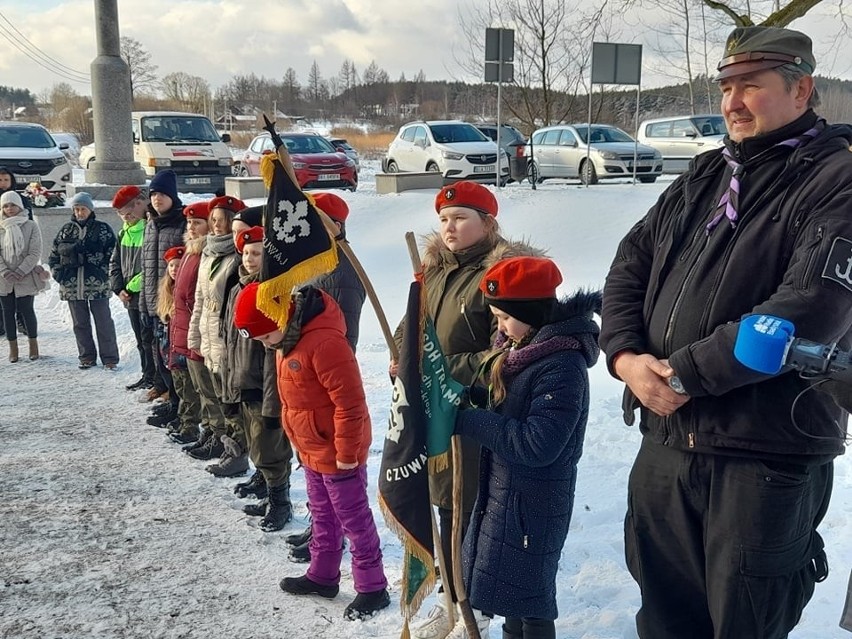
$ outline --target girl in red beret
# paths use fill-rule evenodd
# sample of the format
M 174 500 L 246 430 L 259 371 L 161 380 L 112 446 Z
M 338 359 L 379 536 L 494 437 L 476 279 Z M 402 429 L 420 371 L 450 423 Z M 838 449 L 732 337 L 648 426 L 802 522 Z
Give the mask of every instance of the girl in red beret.
M 498 262 L 485 273 L 479 287 L 497 322 L 498 331 L 492 348 L 476 375 L 470 393 L 472 407 L 458 411 L 455 432 L 482 445 L 481 474 L 477 501 L 464 544 L 464 579 L 471 605 L 505 617 L 504 639 L 555 639 L 556 599 L 556 572 L 572 514 L 577 469 L 589 410 L 589 383 L 587 369 L 595 363 L 599 353 L 597 338 L 599 330 L 592 313 L 600 313 L 601 294 L 580 292 L 557 301 L 556 289 L 563 279 L 554 262 L 543 258 L 519 257 Z M 458 626 L 449 637 L 463 637 L 463 627 Z
M 447 358 L 452 376 L 462 384 L 470 384 L 490 347 L 496 324 L 479 288 L 480 279 L 489 267 L 504 257 L 523 255 L 542 255 L 541 251 L 520 242 L 511 242 L 501 237 L 497 221 L 498 203 L 490 189 L 475 182 L 462 181 L 443 187 L 436 197 L 435 204 L 440 229 L 426 238 L 423 256 L 423 271 L 428 311 L 433 320 L 441 347 Z M 452 574 L 451 536 L 453 507 L 452 494 L 452 465 L 447 469 L 430 476 L 430 492 L 434 504 L 438 506 L 441 545 L 448 573 Z M 479 478 L 479 444 L 470 440 L 462 440 L 463 479 L 462 514 L 462 531 L 466 529 L 472 512 Z M 413 639 L 433 639 L 444 636 L 451 630 L 448 613 L 441 598 L 425 620 L 412 627 Z M 490 621 L 488 617 L 476 612 L 480 633 L 486 635 Z M 458 601 L 451 578 L 441 586 L 449 589 L 452 600 Z M 395 377 L 397 364 L 393 361 L 390 372 Z M 401 338 L 401 329 L 397 329 L 396 339 L 399 346 Z

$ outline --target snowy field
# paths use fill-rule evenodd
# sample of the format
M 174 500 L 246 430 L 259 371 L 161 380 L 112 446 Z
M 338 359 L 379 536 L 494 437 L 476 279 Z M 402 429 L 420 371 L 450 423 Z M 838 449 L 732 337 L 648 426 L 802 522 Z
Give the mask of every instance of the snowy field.
M 382 520 L 374 498 L 390 394 L 387 350 L 373 310 L 364 308 L 358 354 L 373 420 L 374 439 L 369 463 L 372 504 L 379 526 L 393 606 L 368 622 L 345 621 L 342 609 L 355 596 L 346 555 L 340 595 L 333 601 L 287 596 L 277 586 L 281 577 L 302 575 L 305 565 L 289 563 L 283 536 L 305 526 L 304 474 L 294 470 L 292 492 L 297 517 L 282 533 L 263 533 L 240 511 L 243 502 L 232 495 L 235 479 L 215 479 L 167 439 L 163 431 L 144 424 L 149 407 L 123 388 L 140 374 L 129 322 L 117 298 L 111 301 L 123 359 L 117 372 L 78 369 L 70 316 L 55 287 L 36 299 L 42 359 L 8 364 L 3 343 L 0 364 L 0 578 L 0 637 L 12 639 L 187 638 L 398 638 L 401 546 Z M 591 372 L 592 405 L 583 458 L 580 463 L 575 510 L 558 577 L 560 639 L 631 639 L 640 593 L 624 567 L 622 533 L 628 472 L 640 441 L 637 429 L 625 427 L 620 416 L 620 386 L 599 363 Z M 668 182 L 651 185 L 611 183 L 585 189 L 576 183 L 554 181 L 533 192 L 527 184 L 507 186 L 498 193 L 503 234 L 547 248 L 566 276 L 562 292 L 580 286 L 601 287 L 619 239 L 656 199 Z M 347 235 L 370 276 L 392 327 L 402 314 L 411 272 L 404 239 L 406 230 L 422 234 L 436 227 L 432 190 L 377 196 L 374 187 L 375 162 L 364 162 L 360 191 L 341 194 L 351 206 Z M 827 581 L 821 584 L 791 639 L 844 639 L 852 636 L 837 627 L 852 560 L 852 463 L 848 455 L 837 460 L 833 502 L 822 527 L 832 571 Z M 501 638 L 500 623 L 493 623 L 490 639 Z

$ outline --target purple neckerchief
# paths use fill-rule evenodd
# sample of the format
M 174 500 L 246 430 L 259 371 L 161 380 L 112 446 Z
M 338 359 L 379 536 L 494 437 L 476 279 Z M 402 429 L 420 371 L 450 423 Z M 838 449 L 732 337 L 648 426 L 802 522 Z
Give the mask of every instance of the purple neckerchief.
M 728 147 L 724 147 L 722 155 L 732 170 L 729 187 L 722 196 L 716 209 L 716 214 L 706 227 L 706 231 L 708 235 L 720 222 L 724 216 L 730 221 L 731 227 L 735 228 L 738 217 L 739 197 L 741 184 L 740 180 L 745 172 L 745 166 L 733 157 Z M 826 123 L 825 119 L 820 119 L 813 127 L 797 137 L 785 140 L 776 144 L 772 148 L 784 146 L 795 148 L 811 140 L 825 128 Z
M 532 363 L 555 352 L 565 350 L 582 350 L 582 345 L 579 340 L 571 336 L 557 335 L 542 341 L 531 343 L 519 348 L 514 348 L 509 351 L 502 368 L 502 373 L 505 380 L 509 380 L 522 371 Z M 501 332 L 495 340 L 494 348 L 499 348 L 507 343 L 507 339 Z

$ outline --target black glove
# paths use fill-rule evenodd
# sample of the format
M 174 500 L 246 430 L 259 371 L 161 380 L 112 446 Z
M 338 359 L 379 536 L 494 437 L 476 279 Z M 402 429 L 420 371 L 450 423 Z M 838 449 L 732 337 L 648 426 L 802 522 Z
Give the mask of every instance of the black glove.
M 83 264 L 84 258 L 79 249 L 79 244 L 76 242 L 62 242 L 58 244 L 57 249 L 60 259 L 59 265 L 67 267 L 71 266 L 76 267 Z
M 235 403 L 223 402 L 222 405 L 223 412 L 225 417 L 236 417 L 240 412 L 240 403 Z
M 262 416 L 263 427 L 268 430 L 280 430 L 281 428 L 280 418 L 272 417 Z

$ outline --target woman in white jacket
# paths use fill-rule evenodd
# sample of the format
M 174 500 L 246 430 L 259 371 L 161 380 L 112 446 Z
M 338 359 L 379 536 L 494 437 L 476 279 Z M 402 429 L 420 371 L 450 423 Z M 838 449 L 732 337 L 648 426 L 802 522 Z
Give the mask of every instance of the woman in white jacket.
M 244 473 L 248 468 L 248 458 L 246 450 L 244 433 L 238 414 L 233 414 L 224 403 L 224 396 L 221 374 L 225 345 L 221 330 L 224 313 L 230 287 L 237 283 L 240 258 L 237 254 L 231 229 L 235 209 L 245 207 L 238 199 L 225 196 L 216 198 L 209 203 L 209 222 L 211 230 L 201 254 L 195 292 L 195 301 L 190 320 L 188 336 L 188 348 L 201 354 L 205 365 L 210 371 L 216 395 L 226 412 L 227 434 L 220 436 L 225 451 L 218 463 L 210 465 L 205 469 L 217 476 L 235 476 Z
M 11 190 L 0 195 L 0 301 L 6 328 L 6 336 L 9 343 L 9 362 L 17 362 L 19 357 L 15 316 L 18 312 L 22 317 L 28 334 L 29 356 L 32 361 L 38 359 L 37 322 L 33 306 L 34 296 L 45 287 L 47 273 L 41 265 L 42 239 L 38 225 L 28 217 L 20 196 Z

